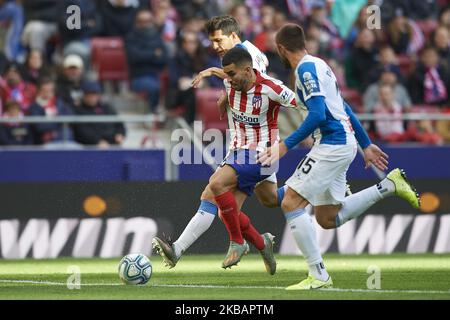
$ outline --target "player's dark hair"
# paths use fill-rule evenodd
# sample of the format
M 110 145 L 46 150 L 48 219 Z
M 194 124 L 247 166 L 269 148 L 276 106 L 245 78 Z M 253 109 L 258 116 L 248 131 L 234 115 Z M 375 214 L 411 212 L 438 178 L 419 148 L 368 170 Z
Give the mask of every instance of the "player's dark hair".
M 207 34 L 209 35 L 213 34 L 216 30 L 221 30 L 223 34 L 227 36 L 231 35 L 231 33 L 235 32 L 239 37 L 240 35 L 240 29 L 238 24 L 235 18 L 229 15 L 222 15 L 220 16 L 216 16 L 207 21 L 205 25 L 205 29 Z
M 248 51 L 242 48 L 239 48 L 235 47 L 231 49 L 230 49 L 224 56 L 222 60 L 222 66 L 224 67 L 230 65 L 234 63 L 236 66 L 241 67 L 248 65 L 252 66 L 252 58 Z
M 296 24 L 286 24 L 277 32 L 276 37 L 276 43 L 282 45 L 289 51 L 294 52 L 306 49 L 305 48 L 305 35 L 304 31 L 302 27 Z

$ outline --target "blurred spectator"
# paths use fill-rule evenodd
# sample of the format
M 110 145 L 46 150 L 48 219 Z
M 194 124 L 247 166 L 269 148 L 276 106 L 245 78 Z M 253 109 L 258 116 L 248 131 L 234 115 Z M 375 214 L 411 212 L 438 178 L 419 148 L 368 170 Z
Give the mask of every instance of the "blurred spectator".
M 321 57 L 320 48 L 320 44 L 318 40 L 316 38 L 312 37 L 307 37 L 306 40 L 306 49 L 308 53 L 308 54 Z
M 23 9 L 21 4 L 13 1 L 0 0 L 0 26 L 5 29 L 6 33 L 6 38 L 2 39 L 4 43 L 3 42 L 4 53 L 9 60 L 16 61 L 18 60 L 20 51 L 20 39 L 23 28 L 24 22 L 24 16 Z
M 449 67 L 450 69 L 450 29 L 449 29 L 444 26 L 440 26 L 436 28 L 432 35 L 432 43 L 433 45 L 437 50 L 440 57 L 441 63 L 446 65 L 448 69 Z
M 106 36 L 114 36 L 123 37 L 133 30 L 133 25 L 138 11 L 142 8 L 146 7 L 148 9 L 148 1 L 146 1 L 146 6 L 140 0 L 103 0 L 99 2 L 101 15 L 103 18 L 103 34 Z
M 66 11 L 61 6 L 61 0 L 34 0 L 32 1 L 24 1 L 25 18 L 26 22 L 22 35 L 22 42 L 25 47 L 29 49 L 35 49 L 39 50 L 43 53 L 46 53 L 47 45 L 48 40 L 57 34 L 58 28 L 58 20 L 62 13 Z
M 171 0 L 151 0 L 151 10 L 154 16 L 155 23 L 160 32 L 165 43 L 169 51 L 171 57 L 175 55 L 176 47 L 175 41 L 177 34 L 177 13 L 175 9 L 171 4 Z
M 343 42 L 339 35 L 339 31 L 329 18 L 325 0 L 314 0 L 311 4 L 310 14 L 307 18 L 306 22 L 307 30 L 315 26 L 319 29 L 319 40 L 322 46 L 324 46 L 326 51 L 330 51 L 335 55 L 339 54 L 340 51 L 343 46 Z
M 281 28 L 282 26 L 288 22 L 287 16 L 286 15 L 283 11 L 279 10 L 276 10 L 274 14 L 273 21 L 273 30 L 277 30 Z
M 29 145 L 33 144 L 33 138 L 31 130 L 28 124 L 17 122 L 12 122 L 10 123 L 0 123 L 0 145 Z M 4 108 L 4 112 L 2 116 L 3 119 L 12 118 L 20 118 L 24 115 L 21 109 L 20 104 L 15 101 L 10 100 L 6 102 Z
M 122 145 L 125 135 L 125 128 L 123 123 L 118 123 L 78 123 L 74 125 L 75 140 L 81 144 L 90 145 L 95 145 L 99 147 L 107 147 L 111 145 Z M 82 104 L 77 110 L 76 114 L 83 116 L 108 115 L 117 115 L 116 111 L 109 105 L 101 102 L 101 88 L 99 83 L 90 81 L 83 83 L 83 93 Z
M 361 8 L 357 17 L 353 24 L 350 28 L 348 32 L 348 34 L 345 38 L 345 45 L 346 51 L 348 51 L 352 49 L 354 43 L 356 40 L 358 35 L 363 29 L 367 28 L 367 22 L 369 17 L 369 13 L 367 11 L 367 6 L 365 6 Z
M 57 82 L 57 96 L 68 106 L 74 111 L 81 103 L 82 92 L 81 89 L 81 85 L 83 78 L 84 67 L 82 59 L 77 55 L 69 55 L 64 58 L 62 66 L 63 67 L 62 72 L 58 77 Z
M 375 126 L 377 135 L 384 141 L 389 142 L 402 142 L 407 140 L 403 124 L 402 115 L 402 107 L 399 102 L 395 98 L 394 92 L 391 86 L 386 84 L 384 84 L 379 87 L 379 98 L 374 107 L 374 114 L 379 115 L 390 115 L 389 120 L 375 120 Z
M 191 32 L 196 33 L 203 47 L 208 48 L 210 47 L 210 41 L 208 37 L 205 32 L 204 28 L 206 21 L 205 19 L 191 18 L 187 18 L 189 19 L 183 20 L 181 22 L 181 28 L 178 30 L 177 35 L 177 43 L 179 43 L 180 39 L 180 34 L 184 32 Z
M 306 37 L 308 40 L 309 44 L 307 43 L 308 46 L 310 46 L 309 50 L 313 49 L 312 52 L 316 52 L 316 55 L 321 57 L 322 58 L 327 59 L 327 58 L 332 56 L 331 50 L 330 49 L 328 45 L 328 37 L 324 37 L 321 35 L 323 35 L 320 29 L 317 25 L 313 24 L 311 24 L 306 30 Z M 317 44 L 317 49 L 316 46 L 316 42 Z
M 379 53 L 377 58 L 378 62 L 375 66 L 370 66 L 369 82 L 372 83 L 376 82 L 380 77 L 380 76 L 385 70 L 389 70 L 391 72 L 395 73 L 399 82 L 403 83 L 403 78 L 400 69 L 398 60 L 392 47 L 386 45 L 379 48 Z
M 389 23 L 386 32 L 387 40 L 389 44 L 394 50 L 396 54 L 413 54 L 418 52 L 423 46 L 425 41 L 424 36 L 418 25 L 415 22 L 404 15 L 404 11 L 401 9 L 397 9 L 395 15 Z
M 172 0 L 172 2 L 177 11 L 180 15 L 180 19 L 184 21 L 188 19 L 193 18 L 204 20 L 217 15 L 222 14 L 219 10 L 216 0 L 193 0 L 189 1 L 181 0 Z M 234 3 L 234 1 L 231 2 Z
M 176 55 L 169 65 L 169 87 L 166 102 L 170 110 L 178 106 L 184 106 L 186 109 L 185 117 L 189 124 L 195 120 L 195 111 L 196 107 L 195 98 L 195 90 L 191 85 L 193 78 L 201 71 L 205 68 L 205 54 L 195 33 L 186 32 L 181 35 L 182 39 L 181 46 Z
M 59 34 L 64 56 L 75 54 L 79 55 L 83 60 L 86 70 L 89 69 L 91 48 L 90 42 L 91 38 L 100 35 L 102 31 L 102 17 L 95 1 L 87 0 L 64 0 L 61 7 L 66 8 L 72 5 L 77 5 L 80 9 L 81 15 L 80 19 L 81 25 L 79 29 L 70 29 L 66 26 L 68 15 L 66 14 L 60 14 L 59 23 Z
M 436 0 L 390 0 L 388 1 L 382 1 L 381 8 L 381 12 L 383 23 L 383 25 L 394 17 L 400 11 L 404 12 L 407 16 L 414 20 L 423 20 L 431 18 L 435 19 L 437 14 L 437 5 Z
M 248 7 L 244 4 L 236 4 L 230 11 L 230 15 L 234 17 L 238 23 L 240 28 L 241 33 L 240 37 L 242 41 L 247 40 L 252 41 L 255 36 L 255 31 L 250 16 L 250 11 Z
M 376 52 L 377 54 L 374 32 L 366 28 L 360 31 L 351 52 L 347 57 L 345 66 L 346 76 L 346 82 L 349 87 L 357 89 L 362 93 L 366 89 L 370 82 L 368 69 L 376 64 Z
M 39 81 L 37 94 L 35 102 L 30 107 L 29 112 L 30 116 L 45 116 L 50 117 L 68 115 L 72 114 L 71 110 L 59 99 L 55 95 L 55 84 L 50 78 L 44 78 Z M 60 123 L 36 123 L 31 125 L 35 139 L 35 143 L 40 144 L 44 144 L 63 141 L 64 140 L 73 140 L 73 135 L 72 130 L 68 127 Z
M 26 114 L 30 105 L 34 100 L 36 92 L 36 88 L 33 84 L 25 82 L 22 78 L 20 71 L 20 66 L 15 62 L 9 64 L 6 68 L 4 76 L 4 80 L 0 79 L 0 97 L 3 102 L 11 100 L 18 102 L 21 108 L 22 112 Z
M 369 113 L 373 111 L 375 104 L 377 103 L 380 90 L 381 87 L 387 85 L 391 87 L 393 91 L 394 96 L 394 100 L 398 102 L 405 109 L 409 109 L 412 105 L 410 96 L 406 88 L 401 84 L 398 81 L 396 73 L 389 70 L 389 69 L 384 71 L 383 71 L 379 78 L 378 82 L 372 84 L 368 87 L 363 96 L 364 111 Z
M 35 49 L 29 51 L 24 64 L 21 68 L 21 72 L 25 81 L 36 85 L 38 84 L 38 80 L 45 75 L 47 75 L 51 72 L 44 66 L 44 60 L 42 56 L 42 52 Z
M 132 32 L 126 37 L 125 44 L 127 53 L 129 69 L 131 78 L 131 88 L 133 91 L 146 93 L 148 99 L 150 112 L 155 112 L 159 102 L 161 85 L 160 84 L 161 73 L 166 66 L 168 62 L 167 50 L 163 40 L 154 23 L 153 15 L 147 10 L 141 10 L 136 17 L 136 25 Z
M 262 6 L 261 11 L 261 25 L 262 29 L 255 37 L 253 41 L 254 45 L 263 52 L 267 50 L 266 45 L 268 41 L 268 37 L 269 33 L 273 30 L 273 22 L 275 13 L 275 9 L 273 6 L 265 4 L 267 5 Z
M 444 105 L 449 103 L 450 83 L 450 72 L 446 65 L 440 63 L 438 53 L 436 49 L 428 45 L 422 52 L 420 56 L 421 60 L 416 69 L 410 78 L 410 90 L 413 101 L 416 104 Z
M 280 80 L 284 83 L 289 86 L 290 78 L 290 71 L 283 63 L 279 57 L 277 51 L 276 40 L 275 42 L 276 31 L 270 31 L 267 36 L 266 45 L 265 47 L 267 48 L 264 52 L 269 62 L 267 69 L 268 74 L 273 77 Z
M 448 28 L 450 32 L 450 4 L 442 8 L 439 14 L 439 24 L 444 26 Z
M 304 22 L 306 18 L 310 12 L 310 0 L 273 0 L 269 2 L 275 7 L 278 12 L 282 12 L 285 17 L 290 19 L 297 23 Z

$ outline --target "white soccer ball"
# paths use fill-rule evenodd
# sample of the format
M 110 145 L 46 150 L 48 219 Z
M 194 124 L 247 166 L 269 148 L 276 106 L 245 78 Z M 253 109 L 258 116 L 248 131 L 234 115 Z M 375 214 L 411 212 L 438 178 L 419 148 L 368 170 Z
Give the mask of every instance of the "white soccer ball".
M 118 269 L 119 276 L 123 283 L 130 285 L 141 285 L 146 284 L 150 280 L 152 273 L 152 265 L 149 259 L 143 254 L 128 254 L 122 258 L 119 264 Z

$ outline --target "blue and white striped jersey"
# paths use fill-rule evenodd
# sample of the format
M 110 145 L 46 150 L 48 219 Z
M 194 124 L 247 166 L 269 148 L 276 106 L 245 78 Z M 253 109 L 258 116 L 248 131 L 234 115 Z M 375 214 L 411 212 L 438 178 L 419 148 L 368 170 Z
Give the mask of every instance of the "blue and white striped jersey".
M 295 71 L 296 83 L 296 99 L 301 108 L 308 108 L 305 102 L 313 96 L 323 96 L 326 104 L 325 110 L 326 116 L 326 120 L 320 123 L 319 127 L 312 133 L 316 144 L 343 145 L 356 143 L 354 137 L 354 132 L 348 115 L 345 110 L 344 101 L 340 93 L 335 75 L 326 62 L 319 58 L 307 54 L 298 64 Z

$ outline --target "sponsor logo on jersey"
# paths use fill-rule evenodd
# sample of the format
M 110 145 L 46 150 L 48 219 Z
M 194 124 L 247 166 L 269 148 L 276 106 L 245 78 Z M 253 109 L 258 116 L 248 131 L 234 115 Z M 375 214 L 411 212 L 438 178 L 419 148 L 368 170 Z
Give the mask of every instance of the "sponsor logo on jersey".
M 304 72 L 303 75 L 304 84 L 308 95 L 314 92 L 317 92 L 318 90 L 318 84 L 316 80 L 314 79 L 313 78 L 310 72 Z
M 287 90 L 283 90 L 281 94 L 280 95 L 281 101 L 285 104 L 286 104 L 290 103 L 293 99 L 294 98 L 293 95 L 294 95 L 293 92 L 291 92 Z
M 259 125 L 259 116 L 257 115 L 251 115 L 241 112 L 237 112 L 233 110 L 232 111 L 233 120 L 234 120 L 247 125 Z

